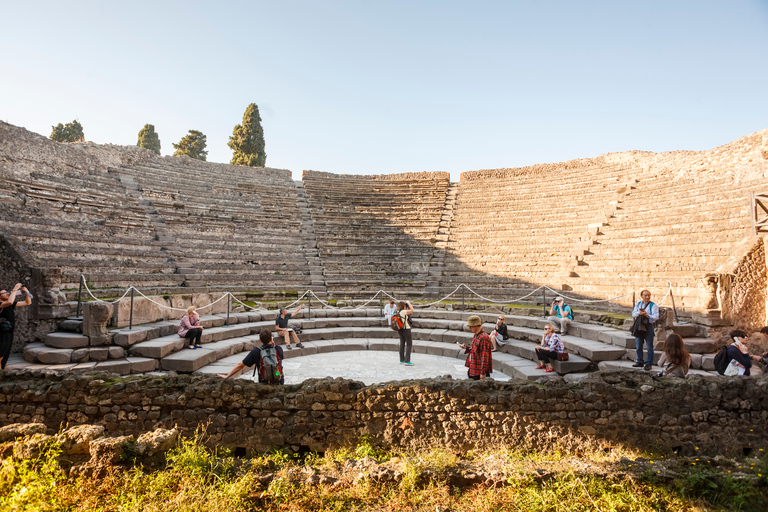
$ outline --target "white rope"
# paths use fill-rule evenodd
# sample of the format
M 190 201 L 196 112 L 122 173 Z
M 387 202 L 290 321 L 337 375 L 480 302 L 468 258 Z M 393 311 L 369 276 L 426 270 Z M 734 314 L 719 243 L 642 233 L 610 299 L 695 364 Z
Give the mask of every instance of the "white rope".
M 672 288 L 671 281 L 668 280 L 668 289 L 667 293 L 662 300 L 662 301 L 657 304 L 657 307 L 662 305 L 670 295 L 672 291 Z
M 128 294 L 133 287 L 129 286 L 121 297 L 116 300 L 112 301 L 107 301 L 98 298 L 93 295 L 86 282 L 84 278 L 82 281 L 85 288 L 88 294 L 96 301 L 101 302 L 113 304 L 118 302 Z
M 188 308 L 176 308 L 157 302 L 144 294 L 139 290 L 134 287 L 134 290 L 141 296 L 147 300 L 163 308 L 172 310 L 177 311 L 184 311 L 186 312 Z M 229 292 L 225 292 L 220 298 L 213 302 L 207 305 L 195 308 L 198 310 L 206 309 L 212 306 L 231 295 Z
M 611 298 L 607 299 L 599 300 L 584 300 L 566 296 L 555 290 L 547 286 L 543 288 L 545 288 L 551 291 L 557 295 L 569 300 L 573 302 L 588 303 L 596 303 L 612 301 L 621 298 L 628 296 L 635 292 L 635 289 L 625 294 Z
M 467 290 L 484 300 L 491 303 L 502 304 L 512 302 L 520 302 L 538 292 L 543 287 L 541 286 L 537 288 L 528 294 L 520 298 L 500 301 L 495 301 L 491 299 L 482 296 L 473 290 L 469 286 L 462 284 Z

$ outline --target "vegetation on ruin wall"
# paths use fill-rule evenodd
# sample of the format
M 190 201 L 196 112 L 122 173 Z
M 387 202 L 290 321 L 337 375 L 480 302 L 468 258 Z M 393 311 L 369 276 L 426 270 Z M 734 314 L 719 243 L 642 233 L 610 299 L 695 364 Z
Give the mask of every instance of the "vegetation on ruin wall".
M 210 452 L 197 440 L 184 440 L 166 456 L 163 466 L 155 469 L 138 466 L 108 467 L 90 475 L 67 478 L 58 461 L 61 450 L 53 443 L 35 459 L 19 460 L 10 457 L 0 461 L 0 510 L 70 511 L 101 511 L 302 510 L 478 511 L 610 510 L 614 511 L 689 510 L 728 510 L 761 511 L 768 509 L 767 460 L 720 460 L 681 458 L 673 463 L 657 453 L 656 467 L 653 455 L 595 446 L 581 446 L 576 457 L 557 446 L 538 451 L 523 449 L 457 454 L 438 447 L 393 453 L 376 450 L 365 440 L 355 448 L 301 456 L 277 453 L 249 458 L 237 458 L 228 453 Z M 359 469 L 362 464 L 397 467 L 397 475 L 384 484 Z M 472 479 L 475 471 L 503 475 L 499 482 L 451 486 L 457 474 L 463 480 Z

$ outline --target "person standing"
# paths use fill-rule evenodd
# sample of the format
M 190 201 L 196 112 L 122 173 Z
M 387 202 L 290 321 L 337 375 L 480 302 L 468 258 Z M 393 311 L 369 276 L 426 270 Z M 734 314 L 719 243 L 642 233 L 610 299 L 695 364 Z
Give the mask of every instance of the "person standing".
M 193 349 L 202 348 L 201 341 L 203 327 L 199 321 L 199 315 L 196 310 L 196 306 L 190 306 L 187 310 L 187 314 L 182 317 L 178 331 L 178 335 L 189 340 L 188 345 L 188 349 Z
M 402 327 L 397 331 L 400 339 L 399 353 L 400 359 L 400 363 L 409 366 L 413 366 L 415 364 L 410 360 L 412 348 L 412 336 L 410 316 L 413 312 L 413 307 L 409 301 L 401 301 L 398 305 L 397 315 L 399 316 Z
M 493 370 L 492 355 L 492 346 L 490 337 L 484 331 L 482 327 L 482 321 L 479 316 L 473 315 L 468 318 L 466 326 L 474 333 L 471 345 L 461 344 L 459 346 L 464 349 L 468 356 L 465 365 L 468 369 L 468 378 L 474 380 L 484 379 L 490 376 Z
M 557 296 L 551 306 L 549 313 L 548 321 L 554 326 L 560 326 L 559 333 L 563 335 L 566 335 L 573 320 L 573 313 L 571 307 L 564 304 L 564 298 Z
M 292 316 L 296 314 L 303 308 L 303 304 L 300 304 L 298 308 L 292 313 L 288 313 L 286 308 L 280 308 L 275 321 L 275 325 L 279 336 L 283 336 L 285 340 L 286 349 L 291 350 L 291 336 L 293 337 L 297 348 L 302 348 L 304 347 L 293 328 L 290 328 L 288 323 Z
M 637 360 L 633 367 L 642 367 L 647 371 L 651 370 L 653 365 L 654 353 L 654 333 L 655 324 L 659 318 L 659 311 L 657 306 L 651 300 L 651 294 L 649 290 L 643 290 L 641 293 L 641 300 L 636 303 L 633 310 L 632 317 L 636 318 L 641 315 L 647 319 L 647 327 L 644 337 L 635 336 Z M 647 352 L 647 358 L 645 363 L 643 363 L 643 343 L 645 343 Z
M 25 286 L 17 282 L 10 293 L 5 290 L 0 290 L 0 370 L 5 368 L 11 352 L 14 334 L 15 324 L 15 308 L 27 306 L 31 305 L 32 296 Z M 16 300 L 19 290 L 25 293 L 25 298 L 24 302 Z
M 393 298 L 390 298 L 389 304 L 384 307 L 384 314 L 387 326 L 389 325 L 392 317 L 397 311 L 397 307 Z

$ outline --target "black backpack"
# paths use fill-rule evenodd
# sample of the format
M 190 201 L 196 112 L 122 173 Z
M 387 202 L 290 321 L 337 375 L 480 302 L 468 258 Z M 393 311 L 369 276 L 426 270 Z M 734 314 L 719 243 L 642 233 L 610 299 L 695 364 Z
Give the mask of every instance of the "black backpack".
M 729 364 L 731 359 L 728 354 L 728 346 L 723 346 L 714 358 L 714 365 L 717 372 L 723 376 Z
M 282 370 L 282 364 L 276 349 L 274 346 L 263 346 L 260 351 L 260 363 L 258 367 L 260 381 L 269 384 L 279 384 L 283 377 Z

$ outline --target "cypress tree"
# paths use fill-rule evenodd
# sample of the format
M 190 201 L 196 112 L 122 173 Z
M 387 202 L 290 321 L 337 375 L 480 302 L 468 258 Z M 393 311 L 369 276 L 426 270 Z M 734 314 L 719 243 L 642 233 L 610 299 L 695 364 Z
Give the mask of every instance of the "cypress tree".
M 85 139 L 82 125 L 77 120 L 73 120 L 72 122 L 65 125 L 59 124 L 55 126 L 52 126 L 52 132 L 49 139 L 59 142 L 83 142 Z
M 261 120 L 258 107 L 255 103 L 251 103 L 247 108 L 244 114 L 242 126 L 239 124 L 234 127 L 233 134 L 229 140 L 228 145 L 233 151 L 233 156 L 230 163 L 234 165 L 241 165 L 259 167 L 264 167 L 266 163 L 265 143 L 263 129 L 261 125 Z
M 150 149 L 160 156 L 161 143 L 158 135 L 155 131 L 154 125 L 150 124 L 146 124 L 139 132 L 137 145 L 143 148 Z
M 189 156 L 189 157 L 205 161 L 208 153 L 205 149 L 207 144 L 207 138 L 202 132 L 195 130 L 189 130 L 189 133 L 182 138 L 178 144 L 172 143 L 173 146 L 176 150 L 173 156 Z

